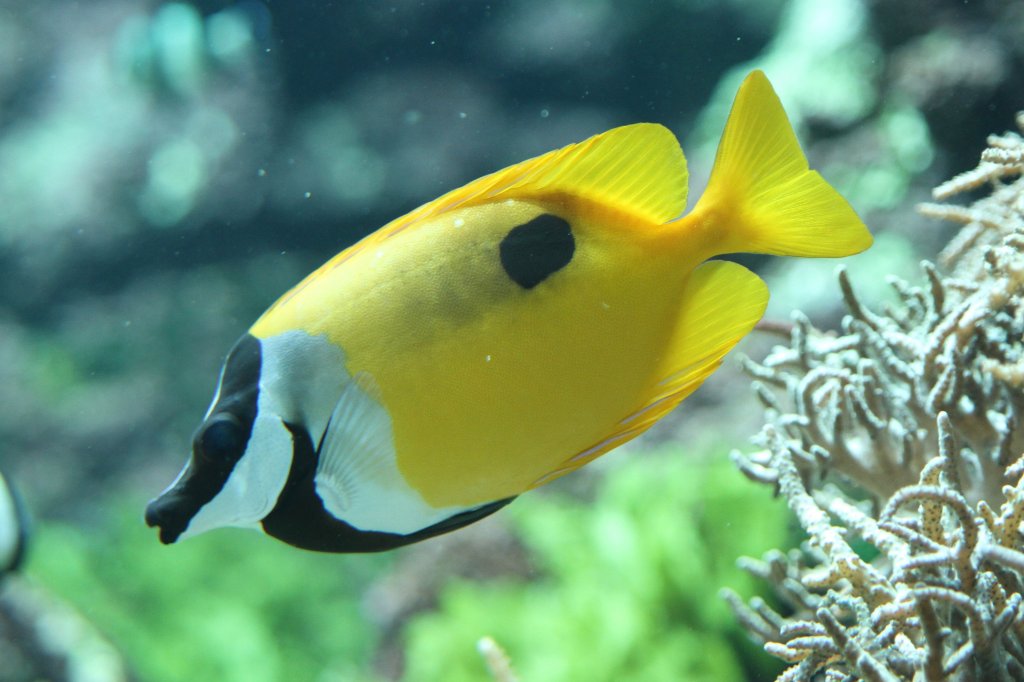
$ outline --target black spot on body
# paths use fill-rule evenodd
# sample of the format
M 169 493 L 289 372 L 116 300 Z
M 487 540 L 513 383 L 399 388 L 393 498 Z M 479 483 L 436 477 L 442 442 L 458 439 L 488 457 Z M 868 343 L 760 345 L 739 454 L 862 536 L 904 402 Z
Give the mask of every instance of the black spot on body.
M 501 263 L 508 276 L 516 283 L 526 289 L 531 289 L 565 266 L 572 260 L 575 249 L 575 242 L 569 222 L 562 218 L 552 214 L 542 214 L 531 220 L 510 230 L 501 243 L 499 249 Z

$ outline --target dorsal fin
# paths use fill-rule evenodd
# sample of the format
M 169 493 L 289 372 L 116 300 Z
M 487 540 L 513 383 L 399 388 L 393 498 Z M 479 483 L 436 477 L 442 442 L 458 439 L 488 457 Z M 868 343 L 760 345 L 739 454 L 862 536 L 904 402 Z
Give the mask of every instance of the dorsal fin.
M 391 222 L 337 256 L 326 267 L 336 266 L 359 251 L 378 244 L 419 222 L 459 207 L 507 198 L 534 199 L 562 194 L 577 197 L 631 214 L 658 225 L 678 217 L 685 210 L 688 178 L 685 158 L 675 136 L 660 124 L 640 123 L 612 129 L 588 139 L 522 162 L 485 176 L 447 193 Z

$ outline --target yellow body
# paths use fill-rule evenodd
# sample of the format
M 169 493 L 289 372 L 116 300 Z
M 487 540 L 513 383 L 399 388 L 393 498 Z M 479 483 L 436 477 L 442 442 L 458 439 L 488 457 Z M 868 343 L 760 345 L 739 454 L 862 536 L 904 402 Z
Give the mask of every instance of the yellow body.
M 760 279 L 736 264 L 705 260 L 720 253 L 747 251 L 809 255 L 844 255 L 867 248 L 871 238 L 848 205 L 807 165 L 767 79 L 756 71 L 740 91 L 707 193 L 685 217 L 686 163 L 673 135 L 661 126 L 642 124 L 620 128 L 475 181 L 391 223 L 326 263 L 268 310 L 250 331 L 260 339 L 296 329 L 326 337 L 345 353 L 347 373 L 371 378 L 391 419 L 397 465 L 407 484 L 434 507 L 471 506 L 513 496 L 573 469 L 642 432 L 696 388 L 762 316 L 768 293 Z M 545 213 L 568 220 L 576 243 L 571 261 L 532 289 L 512 282 L 499 260 L 499 244 L 511 229 Z

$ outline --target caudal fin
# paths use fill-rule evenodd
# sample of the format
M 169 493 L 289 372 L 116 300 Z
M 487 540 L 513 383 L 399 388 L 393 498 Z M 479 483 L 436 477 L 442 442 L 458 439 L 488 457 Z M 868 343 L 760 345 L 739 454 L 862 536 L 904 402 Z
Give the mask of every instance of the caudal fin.
M 779 99 L 763 72 L 756 70 L 747 76 L 737 94 L 720 143 L 708 187 L 690 215 L 712 232 L 711 238 L 718 253 L 742 252 L 814 257 L 841 257 L 861 252 L 871 245 L 872 237 L 849 203 L 816 172 L 810 169 Z

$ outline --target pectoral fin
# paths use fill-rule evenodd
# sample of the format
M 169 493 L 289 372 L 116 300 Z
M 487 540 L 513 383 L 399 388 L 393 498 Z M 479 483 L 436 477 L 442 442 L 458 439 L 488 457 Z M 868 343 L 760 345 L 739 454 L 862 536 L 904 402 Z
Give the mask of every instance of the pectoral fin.
M 390 416 L 381 398 L 379 389 L 369 374 L 356 374 L 344 388 L 336 404 L 320 444 L 314 486 L 326 509 L 332 516 L 358 529 L 406 535 L 418 532 L 467 511 L 464 507 L 432 507 L 405 479 L 398 468 Z
M 318 464 L 315 479 L 315 488 L 329 513 L 340 519 L 347 519 L 352 509 L 366 502 L 359 497 L 365 495 L 367 481 L 393 487 L 401 482 L 394 481 L 389 469 L 394 469 L 394 455 L 390 418 L 379 400 L 379 390 L 367 375 L 356 375 L 344 388 L 335 406 L 320 444 Z

